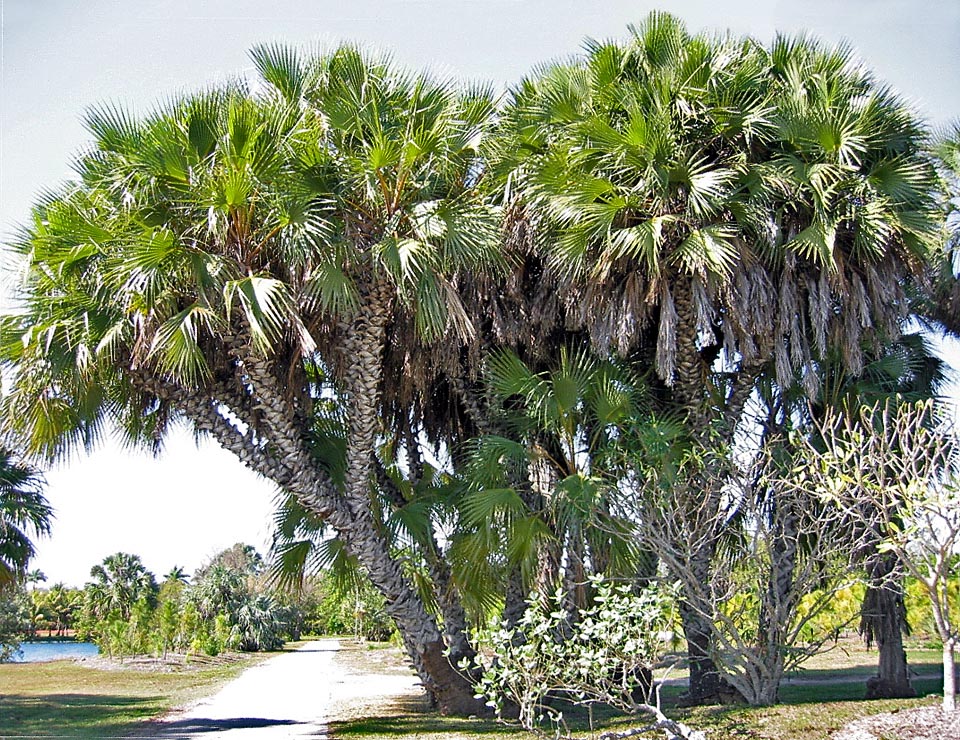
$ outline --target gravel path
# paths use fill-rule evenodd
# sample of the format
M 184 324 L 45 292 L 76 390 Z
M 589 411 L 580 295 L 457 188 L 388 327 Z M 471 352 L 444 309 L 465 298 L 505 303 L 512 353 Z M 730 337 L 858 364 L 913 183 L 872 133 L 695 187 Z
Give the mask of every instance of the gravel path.
M 337 640 L 327 639 L 307 643 L 296 651 L 283 654 L 249 669 L 214 695 L 184 709 L 173 712 L 163 719 L 154 737 L 158 740 L 216 739 L 229 740 L 285 740 L 289 738 L 328 738 L 327 723 L 334 707 L 375 695 L 387 695 L 410 691 L 417 681 L 412 674 L 396 676 L 363 676 L 361 681 L 353 680 L 336 664 Z
M 831 740 L 960 740 L 960 711 L 946 716 L 939 707 L 922 707 L 914 709 L 881 714 L 856 720 L 832 735 Z

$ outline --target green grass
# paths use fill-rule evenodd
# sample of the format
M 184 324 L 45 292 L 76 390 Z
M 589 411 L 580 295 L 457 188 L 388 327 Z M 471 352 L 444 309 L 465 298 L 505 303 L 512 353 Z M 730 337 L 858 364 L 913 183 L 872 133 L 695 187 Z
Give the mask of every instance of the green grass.
M 261 654 L 216 659 L 192 670 L 168 673 L 130 669 L 100 670 L 68 661 L 28 664 L 0 664 L 0 738 L 23 736 L 97 739 L 142 736 L 150 729 L 150 720 L 178 705 L 211 693 L 252 663 L 270 656 Z M 842 649 L 818 657 L 781 687 L 781 704 L 773 707 L 714 707 L 683 709 L 675 706 L 680 687 L 667 687 L 663 694 L 668 715 L 708 732 L 711 740 L 824 740 L 849 721 L 871 714 L 935 703 L 939 700 L 926 695 L 941 691 L 940 679 L 921 679 L 913 681 L 921 699 L 863 702 L 864 679 L 875 671 L 876 654 L 851 641 Z M 488 720 L 443 717 L 428 710 L 422 700 L 411 698 L 402 702 L 363 704 L 353 715 L 333 725 L 333 736 L 341 740 L 372 738 L 391 740 L 529 740 L 529 733 Z M 399 651 L 343 643 L 337 661 L 346 672 L 409 671 Z M 938 675 L 940 654 L 937 650 L 908 651 L 912 669 L 924 675 Z M 572 733 L 585 738 L 590 736 L 585 710 L 569 707 L 565 711 Z M 598 729 L 638 726 L 638 719 L 617 717 L 608 711 L 597 711 Z
M 144 733 L 150 720 L 178 705 L 212 692 L 216 687 L 232 679 L 252 663 L 264 659 L 261 654 L 229 657 L 208 662 L 194 669 L 168 673 L 132 669 L 100 670 L 69 661 L 36 663 L 0 664 L 0 738 L 29 737 L 101 738 L 126 737 Z
M 666 708 L 668 715 L 698 729 L 706 730 L 711 740 L 824 740 L 847 723 L 867 715 L 937 703 L 936 699 L 924 698 L 905 700 L 862 701 L 862 686 L 856 700 L 825 700 L 832 695 L 837 698 L 829 685 L 810 692 L 804 701 L 792 701 L 772 707 L 707 707 L 688 709 Z M 385 710 L 381 715 L 337 723 L 331 729 L 334 737 L 344 740 L 371 738 L 387 740 L 528 740 L 533 736 L 516 728 L 483 719 L 463 719 L 444 717 L 412 707 L 393 706 Z M 570 709 L 564 712 L 574 736 L 586 738 L 608 729 L 622 730 L 644 724 L 642 718 L 614 718 L 601 714 L 594 733 L 590 733 L 583 711 Z M 662 738 L 662 734 L 652 733 L 648 738 Z
M 876 651 L 868 651 L 854 639 L 847 639 L 839 649 L 818 656 L 809 663 L 809 668 L 794 673 L 781 687 L 780 704 L 772 707 L 705 707 L 686 709 L 678 707 L 676 700 L 683 688 L 673 686 L 665 687 L 663 693 L 665 711 L 671 717 L 708 732 L 709 740 L 823 740 L 849 722 L 868 715 L 938 703 L 940 698 L 932 696 L 943 689 L 940 678 L 913 679 L 919 698 L 906 700 L 863 701 L 865 679 L 876 672 Z M 344 740 L 371 738 L 388 740 L 528 740 L 533 736 L 518 729 L 483 719 L 463 719 L 443 717 L 426 709 L 422 703 L 408 701 L 401 703 L 368 705 L 363 708 L 364 716 L 335 723 L 331 728 L 334 737 Z M 940 675 L 940 652 L 931 650 L 907 650 L 911 669 L 924 676 Z M 598 711 L 594 736 L 604 729 L 623 729 L 643 725 L 642 719 L 615 716 L 608 711 Z M 573 735 L 583 738 L 592 737 L 583 709 L 567 708 L 564 712 Z M 338 661 L 348 667 L 355 658 L 347 648 L 338 657 Z M 662 733 L 644 736 L 662 739 Z M 391 651 L 383 651 L 387 660 Z

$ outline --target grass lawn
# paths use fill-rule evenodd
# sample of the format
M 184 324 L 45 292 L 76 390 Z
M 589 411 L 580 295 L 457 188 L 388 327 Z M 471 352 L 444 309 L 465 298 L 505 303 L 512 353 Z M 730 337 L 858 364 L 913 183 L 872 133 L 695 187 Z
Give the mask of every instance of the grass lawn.
M 270 654 L 245 654 L 195 662 L 191 669 L 169 673 L 131 668 L 104 670 L 69 661 L 26 664 L 0 664 L 0 738 L 51 737 L 102 739 L 145 735 L 151 726 L 148 721 L 174 707 L 209 694 L 250 665 L 266 658 Z M 926 695 L 941 691 L 941 679 L 934 677 L 914 680 L 919 699 L 863 702 L 863 680 L 874 672 L 876 656 L 851 639 L 840 648 L 811 661 L 808 668 L 793 674 L 781 689 L 781 705 L 762 708 L 736 707 L 677 708 L 676 699 L 682 687 L 670 686 L 663 691 L 666 713 L 708 733 L 710 740 L 822 740 L 851 720 L 871 714 L 937 703 L 939 699 Z M 369 700 L 345 709 L 331 726 L 332 736 L 341 740 L 365 738 L 401 740 L 530 740 L 531 734 L 487 720 L 447 718 L 430 711 L 421 695 L 413 693 L 398 700 Z M 409 672 L 401 652 L 394 647 L 361 645 L 343 638 L 337 660 L 344 674 L 363 681 L 363 673 Z M 911 668 L 922 676 L 938 676 L 940 651 L 910 651 Z M 639 722 L 597 710 L 597 729 L 625 729 Z M 585 738 L 591 736 L 584 709 L 565 710 L 573 734 Z
M 141 734 L 147 721 L 178 705 L 211 693 L 220 685 L 232 679 L 246 668 L 270 654 L 233 654 L 214 659 L 197 660 L 190 669 L 172 672 L 126 668 L 103 670 L 67 660 L 39 663 L 0 663 L 0 738 L 29 737 L 55 737 L 100 739 Z
M 876 651 L 868 651 L 852 638 L 836 649 L 813 659 L 805 669 L 796 672 L 781 687 L 781 704 L 773 707 L 709 707 L 682 709 L 676 706 L 676 698 L 683 689 L 671 686 L 664 689 L 664 705 L 667 714 L 696 728 L 706 730 L 710 740 L 824 740 L 850 721 L 873 714 L 939 703 L 939 698 L 930 695 L 943 690 L 940 678 L 922 678 L 912 681 L 920 698 L 904 700 L 863 701 L 864 681 L 876 671 Z M 363 716 L 346 717 L 331 726 L 333 736 L 345 740 L 372 738 L 392 740 L 529 740 L 533 735 L 488 720 L 448 718 L 440 716 L 415 699 L 364 705 Z M 636 719 L 617 717 L 608 712 L 597 711 L 598 722 L 594 733 L 590 732 L 586 714 L 581 708 L 564 709 L 572 734 L 585 739 L 607 729 L 621 730 L 641 725 Z M 907 652 L 912 670 L 922 676 L 939 675 L 940 651 L 916 650 Z M 364 658 L 345 641 L 337 660 L 347 667 Z M 653 733 L 643 737 L 662 739 L 663 733 Z M 389 651 L 399 663 L 403 659 L 397 651 Z

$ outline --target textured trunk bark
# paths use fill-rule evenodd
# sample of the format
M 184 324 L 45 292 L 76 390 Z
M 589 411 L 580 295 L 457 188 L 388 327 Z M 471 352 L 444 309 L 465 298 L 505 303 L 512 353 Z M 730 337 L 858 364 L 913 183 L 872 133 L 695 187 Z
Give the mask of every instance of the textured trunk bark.
M 903 634 L 907 627 L 905 606 L 902 589 L 902 577 L 899 571 L 897 557 L 889 555 L 873 554 L 868 558 L 867 566 L 870 582 L 862 605 L 860 630 L 869 645 L 875 642 L 878 648 L 878 674 L 866 682 L 866 699 L 890 698 L 909 698 L 917 695 L 910 682 L 907 660 L 903 644 Z
M 691 539 L 701 543 L 690 555 L 686 567 L 688 571 L 682 578 L 684 590 L 679 605 L 682 625 L 687 643 L 689 670 L 689 686 L 685 702 L 694 705 L 721 703 L 725 700 L 721 691 L 724 687 L 719 670 L 713 658 L 713 623 L 712 616 L 715 605 L 709 595 L 709 588 L 714 545 L 713 537 L 703 537 L 701 532 L 690 532 Z
M 517 626 L 525 613 L 527 606 L 527 599 L 529 595 L 524 587 L 522 574 L 519 568 L 513 568 L 508 575 L 502 619 L 506 629 L 512 629 Z
M 473 697 L 472 683 L 452 666 L 445 653 L 447 647 L 437 625 L 391 555 L 386 539 L 373 519 L 370 508 L 370 493 L 374 454 L 379 428 L 380 389 L 386 329 L 391 317 L 392 292 L 386 282 L 376 280 L 361 292 L 361 307 L 349 327 L 343 349 L 348 365 L 346 384 L 349 419 L 348 423 L 345 498 L 350 517 L 342 517 L 338 511 L 330 520 L 349 550 L 357 556 L 373 583 L 386 599 L 386 609 L 397 625 L 408 653 L 424 685 L 442 712 L 456 714 L 483 712 L 483 703 Z
M 674 381 L 674 396 L 686 414 L 686 422 L 692 438 L 705 445 L 710 445 L 709 426 L 712 418 L 707 387 L 707 368 L 700 352 L 697 327 L 698 323 L 693 297 L 693 281 L 689 276 L 678 276 L 674 287 L 673 296 L 676 313 L 676 371 Z M 713 627 L 710 603 L 696 603 L 697 597 L 687 592 L 680 602 L 681 617 L 688 648 L 690 678 L 687 702 L 696 705 L 729 701 L 737 694 L 725 683 L 713 658 Z M 701 531 L 689 534 L 701 544 L 692 555 L 690 565 L 697 583 L 708 584 L 716 543 L 716 536 Z M 688 503 L 693 507 L 705 507 L 702 513 L 687 518 L 693 522 L 715 522 L 714 512 L 718 509 L 720 491 L 710 475 L 703 478 L 701 488 L 703 500 Z
M 469 665 L 475 665 L 476 653 L 467 636 L 468 632 L 466 615 L 459 592 L 452 579 L 449 566 L 439 557 L 431 557 L 429 564 L 430 575 L 437 591 L 437 597 L 443 622 L 443 634 L 449 653 L 449 662 L 454 666 L 460 666 L 464 661 Z
M 553 539 L 544 544 L 537 553 L 538 558 L 534 589 L 539 596 L 551 595 L 560 584 L 561 564 L 563 549 L 563 533 L 557 531 L 552 522 L 547 522 L 554 535 Z M 541 457 L 533 462 L 528 469 L 529 481 L 520 490 L 520 495 L 529 510 L 533 512 L 542 512 L 544 501 L 549 499 L 558 480 L 557 471 L 546 457 Z
M 721 703 L 721 678 L 715 663 L 711 658 L 712 644 L 712 626 L 709 620 L 690 606 L 686 600 L 682 600 L 680 604 L 681 619 L 687 646 L 689 669 L 689 688 L 685 698 L 685 703 L 696 705 L 715 703 Z

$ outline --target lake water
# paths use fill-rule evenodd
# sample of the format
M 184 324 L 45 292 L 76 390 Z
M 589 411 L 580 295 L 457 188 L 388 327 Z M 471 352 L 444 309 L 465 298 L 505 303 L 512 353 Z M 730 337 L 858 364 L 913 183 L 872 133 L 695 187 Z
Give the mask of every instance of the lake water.
M 97 656 L 100 650 L 94 643 L 66 641 L 64 642 L 23 642 L 18 653 L 13 656 L 13 662 L 36 662 Z

